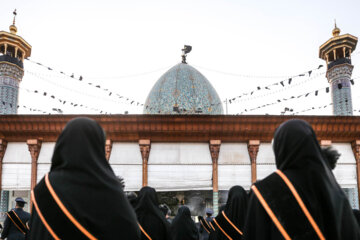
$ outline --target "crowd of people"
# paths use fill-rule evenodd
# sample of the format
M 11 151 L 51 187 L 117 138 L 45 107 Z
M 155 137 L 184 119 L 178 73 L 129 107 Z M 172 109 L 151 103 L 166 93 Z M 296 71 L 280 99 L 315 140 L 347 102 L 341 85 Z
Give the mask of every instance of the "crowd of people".
M 68 123 L 58 138 L 53 155 L 50 172 L 39 182 L 32 192 L 32 216 L 21 213 L 23 204 L 10 211 L 4 225 L 3 239 L 15 240 L 20 239 L 82 239 L 181 240 L 292 239 L 360 239 L 359 210 L 352 210 L 346 197 L 336 180 L 332 171 L 339 156 L 333 150 L 321 150 L 313 129 L 307 122 L 300 120 L 289 120 L 278 127 L 274 135 L 273 148 L 275 156 L 277 171 L 262 180 L 255 182 L 252 186 L 249 193 L 235 183 L 229 191 L 226 204 L 220 207 L 217 216 L 213 217 L 211 209 L 206 210 L 206 216 L 198 216 L 198 222 L 194 222 L 189 207 L 185 205 L 180 206 L 174 219 L 170 220 L 170 213 L 167 207 L 159 203 L 155 189 L 148 186 L 141 189 L 138 195 L 131 193 L 125 195 L 121 183 L 105 158 L 105 133 L 98 123 L 88 118 L 76 118 Z M 11 237 L 9 232 L 20 232 L 16 237 Z

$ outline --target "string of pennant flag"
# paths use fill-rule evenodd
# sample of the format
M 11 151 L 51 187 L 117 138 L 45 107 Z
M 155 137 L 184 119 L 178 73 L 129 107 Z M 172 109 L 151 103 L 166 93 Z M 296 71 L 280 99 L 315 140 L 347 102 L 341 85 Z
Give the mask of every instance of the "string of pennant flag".
M 218 105 L 223 103 L 236 104 L 241 103 L 245 101 L 249 101 L 257 99 L 260 99 L 281 92 L 286 91 L 292 88 L 299 86 L 303 84 L 319 77 L 325 74 L 325 72 L 321 72 L 323 73 L 318 73 L 307 79 L 301 82 L 295 83 L 297 84 L 289 85 L 292 84 L 286 85 L 284 84 L 282 88 L 276 91 L 270 91 L 269 93 L 270 87 L 265 88 L 263 88 L 268 90 L 268 92 L 264 94 L 260 95 L 253 95 L 254 92 L 246 93 L 242 94 L 242 96 L 247 96 L 247 98 L 238 98 L 227 99 L 219 103 L 211 104 L 211 106 L 204 106 L 206 107 L 210 107 Z M 273 104 L 266 104 L 266 107 L 271 105 L 275 105 Z M 260 108 L 258 108 L 258 107 L 250 111 L 253 111 Z M 247 108 L 243 111 L 247 112 Z
M 290 88 L 297 86 L 315 78 L 325 73 L 320 73 L 316 75 L 315 75 L 307 80 L 290 86 L 285 87 L 281 90 L 279 90 L 275 92 L 268 93 L 263 95 L 252 97 L 252 99 L 243 99 L 240 101 L 249 100 L 260 98 L 283 91 L 287 90 Z M 97 112 L 103 113 L 107 113 L 108 112 L 99 109 L 90 107 L 83 104 L 75 103 L 66 100 L 60 99 L 59 99 L 64 105 L 67 101 L 67 103 L 74 107 L 81 107 L 93 110 Z M 206 107 L 211 107 L 224 103 L 226 103 L 226 100 L 219 103 L 215 103 L 210 105 L 211 106 L 203 106 Z M 47 96 L 54 98 L 56 97 L 44 91 L 41 93 L 45 96 L 49 95 Z M 28 90 L 31 91 L 29 92 L 34 91 L 34 93 L 38 93 L 42 91 L 38 90 Z M 83 94 L 85 93 L 83 93 L 73 89 L 70 89 L 66 88 L 66 89 L 77 92 Z M 99 96 L 95 96 L 87 94 L 85 94 L 87 96 L 99 98 Z M 261 106 L 264 107 L 276 104 L 274 103 L 272 104 L 268 104 L 265 106 Z M 30 74 L 36 75 L 38 74 L 29 71 Z M 228 100 L 230 104 L 235 103 L 230 100 Z M 250 110 L 252 111 L 260 108 L 262 107 L 257 107 L 257 108 Z M 63 86 L 53 83 L 51 83 L 58 86 L 63 87 Z M 129 102 L 131 103 L 128 102 L 128 104 L 132 105 L 133 101 Z M 143 106 L 143 104 L 137 104 L 137 106 Z M 316 95 L 317 95 L 317 91 L 314 91 Z M 40 78 L 42 77 L 38 76 L 36 76 Z M 108 99 L 104 99 L 107 100 L 112 100 Z M 46 80 L 48 79 L 44 79 L 42 80 Z M 115 101 L 111 101 L 113 102 L 115 102 Z M 148 108 L 148 106 L 145 107 Z M 149 109 L 152 110 L 152 108 Z M 247 111 L 247 109 L 244 110 Z
M 277 90 L 273 91 L 268 91 L 272 89 L 270 89 L 265 93 L 261 95 L 252 95 L 250 92 L 250 96 L 248 93 L 247 97 L 243 98 L 233 99 L 229 99 L 229 104 L 234 104 L 241 103 L 245 101 L 249 101 L 266 97 L 267 96 L 273 95 L 278 93 L 283 92 L 296 87 L 304 84 L 325 74 L 325 72 L 321 72 L 323 73 L 318 73 L 309 78 L 308 78 L 301 82 L 299 82 L 295 84 L 289 85 L 285 85 L 281 88 Z
M 50 114 L 50 113 L 44 110 L 38 109 L 39 108 L 29 107 L 25 105 L 18 105 L 14 106 L 13 104 L 3 101 L 2 102 L 3 107 L 5 110 L 10 109 L 18 108 L 16 109 L 22 108 L 26 109 L 32 112 L 36 112 L 44 114 Z
M 291 85 L 294 79 L 295 81 L 297 78 L 304 77 L 306 76 L 311 77 L 312 73 L 317 70 L 321 69 L 323 66 L 324 65 L 319 65 L 318 67 L 299 74 L 295 76 L 276 82 L 269 84 L 265 86 L 258 86 L 254 89 L 250 91 L 243 93 L 235 97 L 229 98 L 229 103 L 233 103 L 232 102 L 245 96 L 252 96 L 255 92 L 263 90 L 271 90 L 271 88 L 279 86 L 284 87 L 286 86 L 284 85 Z M 325 73 L 321 73 L 320 75 L 324 74 Z M 319 76 L 319 74 L 316 75 Z
M 43 74 L 37 73 L 28 70 L 24 70 L 28 73 L 40 79 L 58 87 L 64 88 L 64 89 L 93 98 L 100 99 L 116 103 L 125 104 L 126 104 L 137 107 L 144 107 L 144 104 L 140 102 L 130 98 L 126 97 L 124 97 L 116 93 L 108 95 L 107 97 L 112 97 L 116 99 L 117 99 L 117 101 L 107 98 L 101 98 L 100 96 L 96 96 L 76 90 L 77 89 L 71 89 L 62 85 L 53 82 L 48 80 L 48 79 L 52 77 L 50 75 L 46 75 L 46 77 L 43 77 Z M 223 101 L 219 103 L 214 103 L 209 106 L 203 106 L 206 107 L 211 107 L 225 103 L 226 103 L 226 100 Z M 154 108 L 147 105 L 146 104 L 145 108 L 151 110 Z M 124 102 L 119 102 L 119 100 L 121 100 Z
M 243 114 L 245 112 L 249 112 L 260 109 L 275 105 L 284 102 L 292 100 L 297 99 L 304 97 L 313 96 L 318 96 L 318 95 L 321 91 L 325 91 L 325 93 L 329 93 L 330 89 L 329 87 L 326 87 L 303 93 L 299 95 L 295 96 L 291 96 L 287 98 L 277 99 L 276 101 L 258 106 L 250 109 L 245 109 L 239 114 Z M 354 85 L 356 79 L 360 78 L 360 77 L 356 77 L 350 80 L 350 81 L 352 85 Z M 339 83 L 337 87 L 339 88 L 337 89 L 342 89 L 342 83 Z
M 250 112 L 278 104 L 288 101 L 295 100 L 304 97 L 314 96 L 318 96 L 319 93 L 323 91 L 326 93 L 329 93 L 329 87 L 324 87 L 326 88 L 322 88 L 311 91 L 306 92 L 296 96 L 292 96 L 285 98 L 277 99 L 276 101 L 258 106 L 253 108 L 245 109 L 240 113 L 238 114 L 242 114 Z M 72 101 L 56 97 L 55 95 L 45 91 L 37 90 L 33 90 L 22 87 L 20 89 L 24 90 L 29 93 L 37 94 L 41 96 L 50 98 L 54 100 L 58 100 L 61 104 L 66 105 L 64 104 L 69 105 L 73 107 L 78 107 L 95 111 L 101 114 L 107 114 L 109 113 L 105 111 L 100 109 L 88 106 L 84 104 L 73 102 Z M 52 109 L 59 113 L 63 113 L 63 110 L 55 107 Z M 356 79 L 360 78 L 360 77 L 357 77 L 350 80 L 353 85 L 354 85 Z M 341 90 L 342 86 L 340 83 L 337 87 Z M 290 109 L 285 109 L 285 111 L 290 111 Z M 5 105 L 5 102 L 3 102 L 3 105 Z M 10 103 L 10 107 L 12 107 L 11 105 Z
M 75 108 L 78 107 L 95 111 L 101 114 L 104 113 L 104 114 L 108 114 L 109 113 L 105 111 L 100 109 L 88 106 L 84 104 L 68 100 L 56 97 L 55 95 L 50 93 L 46 91 L 37 90 L 33 90 L 22 87 L 19 88 L 29 93 L 36 94 L 40 96 L 47 97 L 51 99 L 56 100 L 63 105 L 71 106 Z M 58 108 L 51 108 L 53 109 L 57 109 L 59 113 L 63 113 L 63 110 Z
M 321 91 L 325 91 L 325 93 L 329 93 L 330 89 L 329 87 L 324 87 L 326 88 L 322 88 L 312 91 L 308 92 L 295 96 L 293 96 L 286 98 L 277 99 L 276 101 L 269 103 L 264 104 L 253 108 L 247 109 L 245 109 L 241 112 L 239 113 L 241 114 L 253 111 L 271 106 L 282 103 L 288 101 L 301 98 L 303 97 L 307 97 L 312 95 L 317 97 L 320 92 Z M 340 85 L 339 83 L 338 88 L 341 89 L 342 87 L 341 83 Z M 352 78 L 352 84 L 354 84 L 354 80 Z
M 209 71 L 216 72 L 221 74 L 234 76 L 238 77 L 249 78 L 279 78 L 292 79 L 298 77 L 304 76 L 307 74 L 311 75 L 312 71 L 318 70 L 323 67 L 323 65 L 319 65 L 318 67 L 305 71 L 299 74 L 293 75 L 282 76 L 266 75 L 255 75 L 238 73 L 234 73 L 226 72 L 195 65 L 192 66 L 203 69 Z M 57 68 L 50 67 L 47 65 L 40 62 L 37 62 L 32 60 L 28 58 L 25 59 L 25 60 L 38 65 L 50 71 L 53 71 L 68 77 L 70 77 L 78 80 L 81 81 L 85 80 L 83 76 L 81 75 L 75 76 L 75 74 L 74 73 L 70 74 L 63 72 L 65 71 L 58 70 L 54 70 Z M 165 70 L 167 70 L 172 67 L 170 66 L 166 66 L 168 67 L 159 68 L 154 70 L 141 73 L 132 74 L 119 76 L 107 77 L 100 77 L 103 78 L 113 79 L 122 78 L 128 78 L 141 76 L 150 74 Z M 100 88 L 102 87 L 100 85 L 95 83 L 89 82 L 89 85 L 99 86 L 97 87 Z M 90 77 L 88 78 L 94 79 L 94 77 Z
M 269 91 L 270 90 L 274 90 L 269 88 L 271 87 L 269 86 L 262 88 L 268 90 L 265 94 L 260 95 L 256 95 L 252 94 L 255 92 L 251 92 L 242 94 L 242 96 L 247 96 L 247 98 L 235 99 L 237 98 L 227 99 L 226 100 L 216 103 L 212 104 L 208 106 L 203 106 L 206 107 L 211 107 L 219 105 L 224 103 L 235 104 L 240 103 L 245 101 L 249 101 L 257 99 L 266 97 L 267 96 L 273 95 L 280 92 L 286 91 L 292 88 L 299 86 L 319 77 L 325 74 L 325 72 L 323 72 L 315 74 L 301 82 L 296 83 L 291 85 L 291 81 L 288 81 L 287 85 L 283 84 L 279 84 L 283 87 L 282 88 L 276 91 Z M 275 84 L 271 85 L 277 86 L 276 82 Z M 266 105 L 269 106 L 269 105 L 270 104 Z
M 315 107 L 307 108 L 308 109 L 303 109 L 303 110 L 292 113 L 292 115 L 296 115 L 302 113 L 311 111 L 316 110 L 324 109 L 328 107 L 333 105 L 333 103 L 330 103 L 328 104 Z M 354 113 L 359 112 L 360 114 L 360 109 L 354 109 L 353 111 Z M 342 103 L 342 101 L 338 102 L 341 103 Z M 348 113 L 351 114 L 351 112 Z
M 291 84 L 293 80 L 299 77 L 304 77 L 307 75 L 310 77 L 313 72 L 323 67 L 323 65 L 319 65 L 318 67 L 290 77 L 285 80 L 280 81 L 264 86 L 257 86 L 257 88 L 252 91 L 246 92 L 241 94 L 236 97 L 228 98 L 225 100 L 218 103 L 211 104 L 211 106 L 204 106 L 206 107 L 210 107 L 224 103 L 228 102 L 231 104 L 239 101 L 235 101 L 245 96 L 252 96 L 256 92 L 264 90 L 268 91 L 273 89 L 271 88 L 275 86 L 280 86 L 284 87 Z M 102 88 L 101 85 L 91 82 L 86 82 L 81 74 L 78 78 L 76 78 L 74 74 L 69 75 L 63 72 L 64 71 L 59 71 L 59 73 L 69 78 L 74 79 L 78 79 L 79 81 L 84 83 L 88 85 L 104 91 L 108 93 L 108 97 L 109 96 L 115 97 L 125 102 L 119 102 L 143 108 L 144 104 L 138 101 L 133 99 L 114 92 L 111 90 L 106 88 Z M 53 71 L 54 68 L 49 67 L 39 62 L 37 62 L 27 59 L 29 61 L 45 68 L 50 71 Z M 255 97 L 251 97 L 243 100 L 249 101 L 253 99 L 260 98 L 271 94 L 266 94 L 259 96 Z M 148 106 L 144 108 L 152 110 L 152 107 Z M 252 75 L 247 75 L 237 74 L 240 76 L 250 76 Z M 31 74 L 36 75 L 35 72 Z M 292 85 L 297 86 L 298 85 Z M 323 74 L 325 73 L 320 73 Z
M 161 71 L 166 70 L 167 70 L 172 66 L 168 66 L 166 67 L 160 68 L 153 70 L 145 72 L 133 74 L 124 75 L 112 76 L 108 77 L 104 76 L 101 76 L 102 79 L 112 79 L 129 78 L 147 75 Z M 29 58 L 26 58 L 25 60 L 38 65 L 50 71 L 53 71 L 60 74 L 77 79 L 78 78 L 84 78 L 80 74 L 77 78 L 74 73 L 70 74 L 64 73 L 66 72 L 59 70 L 55 70 L 57 69 L 48 66 L 42 63 L 34 61 Z M 99 77 L 87 77 L 90 79 L 94 79 Z
M 129 97 L 124 96 L 121 94 L 116 93 L 112 90 L 101 86 L 100 84 L 88 81 L 81 75 L 77 76 L 76 77 L 74 73 L 68 74 L 62 71 L 57 71 L 55 72 L 59 73 L 68 78 L 73 79 L 98 89 L 103 91 L 107 93 L 108 96 L 113 96 L 119 98 L 117 99 L 122 99 L 128 102 L 132 105 L 133 104 L 137 106 L 143 106 L 143 104 Z M 34 63 L 43 67 L 50 71 L 55 71 L 54 68 L 50 67 L 39 62 L 36 62 L 29 59 L 26 59 L 30 62 Z M 144 74 L 142 75 L 151 73 L 152 72 L 147 72 L 149 73 L 142 73 Z M 142 74 L 138 74 L 139 77 Z M 156 70 L 159 71 L 161 70 Z
M 292 108 L 286 107 L 282 113 L 283 115 L 287 112 L 292 112 L 292 115 L 295 115 L 313 110 L 324 109 L 334 104 L 332 103 L 328 103 L 330 104 L 327 104 L 315 107 L 311 107 L 295 112 Z M 293 96 L 289 98 L 284 98 L 281 100 L 286 101 L 296 99 L 303 97 L 311 96 L 313 93 L 313 96 L 318 96 L 318 94 L 321 90 L 325 90 L 325 93 L 329 93 L 329 87 L 328 87 L 320 89 L 298 95 L 297 97 Z M 37 108 L 25 106 L 26 105 L 17 105 L 16 108 L 23 108 L 28 110 L 32 112 L 36 112 L 46 114 L 52 114 L 48 112 Z M 267 104 L 245 111 L 247 113 L 255 110 L 261 108 L 276 104 L 281 102 L 280 98 L 277 101 L 269 104 Z M 2 103 L 5 109 L 9 108 L 12 109 L 16 107 L 9 103 L 2 101 Z M 63 113 L 63 110 L 59 108 L 53 107 L 52 110 L 53 111 L 57 113 Z M 40 95 L 45 97 L 47 96 L 53 98 L 51 99 L 55 99 L 55 96 L 46 94 L 45 95 L 44 92 Z M 107 114 L 107 112 L 101 111 L 99 109 L 91 108 L 94 110 L 100 111 L 100 114 L 105 113 L 103 114 Z M 353 112 L 359 112 L 360 114 L 360 109 L 358 110 L 353 110 Z M 78 105 L 74 103 L 71 105 L 75 107 Z M 359 77 L 352 79 L 354 83 L 354 80 L 360 78 L 360 77 Z M 244 114 L 244 112 L 243 112 L 239 113 L 235 115 Z M 41 93 L 35 90 L 34 90 L 34 93 Z M 30 91 L 32 90 L 26 89 L 26 91 Z M 340 104 L 344 101 L 339 101 Z M 91 109 L 90 106 L 89 109 Z
M 48 78 L 42 77 L 40 74 L 32 72 L 28 70 L 25 71 L 37 78 L 57 87 L 59 87 L 75 93 L 79 94 L 92 98 L 101 99 L 105 101 L 116 103 L 132 105 L 136 102 L 135 101 L 128 98 L 117 98 L 119 99 L 115 100 L 111 98 L 107 98 L 97 95 L 97 96 L 77 90 L 77 89 L 67 87 L 59 84 L 52 81 L 49 81 Z M 141 104 L 137 102 L 136 105 L 136 106 L 140 106 Z M 124 102 L 121 102 L 122 99 L 123 99 Z
M 236 77 L 249 78 L 257 78 L 270 79 L 268 78 L 274 79 L 285 78 L 283 79 L 293 78 L 299 76 L 300 74 L 299 74 L 295 75 L 283 75 L 279 76 L 269 75 L 256 75 L 248 74 L 236 73 L 228 72 L 217 70 L 212 69 L 196 65 L 193 65 L 193 66 L 204 70 L 222 74 Z M 311 74 L 312 71 L 320 69 L 324 65 L 319 65 L 319 67 L 307 71 L 302 73 L 301 74 Z

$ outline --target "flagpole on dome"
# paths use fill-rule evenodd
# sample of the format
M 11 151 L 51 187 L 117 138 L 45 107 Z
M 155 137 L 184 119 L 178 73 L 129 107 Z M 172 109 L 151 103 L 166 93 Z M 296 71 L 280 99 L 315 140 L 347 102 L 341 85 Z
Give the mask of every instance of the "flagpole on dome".
M 183 64 L 187 64 L 186 60 L 187 54 L 187 53 L 191 52 L 192 48 L 192 46 L 188 45 L 184 45 L 184 48 L 182 50 L 183 54 L 182 55 L 182 62 Z

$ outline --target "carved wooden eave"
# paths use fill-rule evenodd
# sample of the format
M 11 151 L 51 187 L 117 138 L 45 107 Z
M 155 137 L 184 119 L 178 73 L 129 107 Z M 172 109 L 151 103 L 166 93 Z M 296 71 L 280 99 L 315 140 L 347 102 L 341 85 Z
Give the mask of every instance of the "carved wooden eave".
M 44 142 L 52 142 L 56 140 L 67 122 L 73 118 L 78 117 L 89 117 L 95 119 L 104 129 L 108 138 L 115 142 L 138 142 L 139 139 L 148 139 L 152 142 L 208 142 L 212 139 L 218 139 L 222 142 L 247 142 L 252 139 L 256 139 L 262 142 L 270 142 L 277 127 L 283 122 L 290 119 L 302 119 L 308 121 L 313 127 L 319 140 L 330 140 L 333 142 L 350 142 L 360 138 L 360 116 L 272 116 L 268 115 L 264 116 L 258 116 L 254 115 L 248 116 L 206 115 L 185 115 L 181 116 L 177 115 L 2 115 L 0 119 L 0 139 L 4 139 L 8 142 L 25 142 L 29 139 L 38 139 Z

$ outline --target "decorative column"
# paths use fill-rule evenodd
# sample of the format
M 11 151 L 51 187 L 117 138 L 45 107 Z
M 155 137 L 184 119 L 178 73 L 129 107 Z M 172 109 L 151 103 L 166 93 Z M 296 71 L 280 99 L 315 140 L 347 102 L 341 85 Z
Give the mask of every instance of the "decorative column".
M 3 139 L 0 139 L 0 193 L 1 193 L 2 187 L 2 165 L 3 157 L 4 157 L 7 145 L 7 141 Z M 0 194 L 0 199 L 1 197 L 1 196 Z
M 209 145 L 212 161 L 212 168 L 213 172 L 212 176 L 213 192 L 213 205 L 214 215 L 215 217 L 218 213 L 218 160 L 220 149 L 221 144 L 221 140 L 210 140 L 210 144 Z
M 143 187 L 148 185 L 148 162 L 151 145 L 149 139 L 143 139 L 139 140 L 139 145 L 142 158 L 142 185 Z
M 357 177 L 357 181 L 358 199 L 360 203 L 360 140 L 356 140 L 352 143 L 352 147 L 356 161 L 356 167 Z
M 41 147 L 41 141 L 37 139 L 29 139 L 28 141 L 27 139 L 28 148 L 30 152 L 32 161 L 31 164 L 31 191 L 35 187 L 37 178 L 37 162 L 39 155 Z
M 260 141 L 258 140 L 249 140 L 248 145 L 248 152 L 250 157 L 251 163 L 251 181 L 252 183 L 256 182 L 257 178 L 257 173 L 256 162 L 257 156 L 259 149 Z
M 105 152 L 106 160 L 109 162 L 111 152 L 112 148 L 112 140 L 108 139 L 106 141 L 105 148 Z

